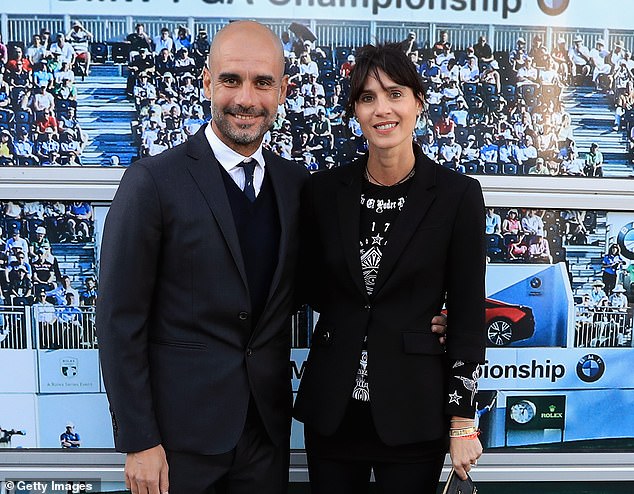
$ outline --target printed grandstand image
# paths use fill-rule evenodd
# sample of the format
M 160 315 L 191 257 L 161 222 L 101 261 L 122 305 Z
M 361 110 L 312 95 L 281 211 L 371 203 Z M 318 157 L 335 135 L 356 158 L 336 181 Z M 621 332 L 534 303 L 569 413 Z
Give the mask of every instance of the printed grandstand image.
M 419 120 L 415 137 L 427 155 L 443 166 L 468 174 L 603 177 L 633 177 L 634 103 L 634 31 L 612 30 L 607 26 L 589 29 L 494 25 L 441 25 L 430 23 L 313 21 L 297 22 L 280 20 L 264 22 L 278 33 L 284 46 L 289 78 L 288 98 L 266 140 L 266 147 L 312 171 L 344 165 L 366 149 L 357 121 L 344 114 L 350 70 L 354 67 L 355 49 L 369 42 L 399 42 L 420 73 L 426 88 L 427 116 Z M 9 15 L 0 78 L 0 166 L 125 166 L 142 157 L 157 154 L 186 140 L 210 119 L 210 105 L 203 95 L 201 75 L 213 35 L 227 22 L 222 19 L 112 19 L 56 17 L 32 19 Z
M 290 88 L 264 146 L 313 172 L 347 164 L 367 149 L 357 121 L 343 113 L 357 48 L 371 42 L 400 42 L 426 85 L 426 111 L 413 136 L 429 158 L 457 172 L 489 177 L 544 176 L 632 178 L 634 151 L 634 30 L 612 28 L 610 24 L 562 27 L 515 24 L 461 22 L 449 16 L 441 22 L 367 20 L 350 21 L 306 18 L 261 20 L 278 34 L 284 46 Z M 203 95 L 201 75 L 212 38 L 230 18 L 174 16 L 172 5 L 161 14 L 59 14 L 41 15 L 5 14 L 0 30 L 0 166 L 10 173 L 70 167 L 80 176 L 89 168 L 123 168 L 146 156 L 155 155 L 186 140 L 211 118 L 210 104 Z M 634 322 L 634 257 L 631 244 L 632 212 L 545 208 L 528 200 L 520 207 L 497 200 L 486 212 L 489 374 L 483 379 L 479 411 L 486 448 L 561 443 L 505 424 L 517 397 L 541 405 L 532 392 L 565 395 L 570 408 L 561 437 L 574 450 L 578 440 L 593 441 L 603 433 L 583 419 L 585 405 L 631 398 L 631 386 L 610 377 L 610 370 L 630 365 Z M 94 323 L 94 305 L 98 291 L 97 267 L 99 235 L 107 205 L 92 202 L 54 201 L 43 195 L 41 200 L 0 198 L 0 279 L 2 286 L 0 305 L 0 409 L 0 448 L 60 448 L 59 437 L 67 423 L 74 423 L 84 449 L 113 447 L 108 406 L 101 380 Z M 317 315 L 305 309 L 292 317 L 293 366 L 299 379 Z M 496 372 L 526 366 L 541 370 L 551 357 L 554 369 L 566 364 L 563 383 L 530 375 L 530 382 L 500 378 Z M 587 355 L 598 355 L 608 362 L 606 377 L 591 385 L 576 378 L 575 367 Z M 622 422 L 607 408 L 597 423 L 615 424 L 606 439 L 623 440 Z M 38 255 L 41 231 L 50 243 L 49 254 Z M 301 435 L 294 431 L 293 448 L 303 449 Z M 74 208 L 91 216 L 71 221 Z

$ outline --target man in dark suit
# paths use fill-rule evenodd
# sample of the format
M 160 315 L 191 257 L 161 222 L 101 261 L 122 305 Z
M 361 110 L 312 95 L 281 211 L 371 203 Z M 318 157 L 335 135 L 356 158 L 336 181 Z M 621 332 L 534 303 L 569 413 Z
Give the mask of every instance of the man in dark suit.
M 102 370 L 110 403 L 116 449 L 126 453 L 126 483 L 134 494 L 194 494 L 207 492 L 213 487 L 217 493 L 286 493 L 291 402 L 289 371 L 290 321 L 298 247 L 297 238 L 300 190 L 307 171 L 262 149 L 262 140 L 285 98 L 287 85 L 281 41 L 267 28 L 250 20 L 229 24 L 215 36 L 203 76 L 204 93 L 212 102 L 212 123 L 201 128 L 189 141 L 159 155 L 135 162 L 125 173 L 107 216 L 101 249 L 100 286 L 97 314 Z

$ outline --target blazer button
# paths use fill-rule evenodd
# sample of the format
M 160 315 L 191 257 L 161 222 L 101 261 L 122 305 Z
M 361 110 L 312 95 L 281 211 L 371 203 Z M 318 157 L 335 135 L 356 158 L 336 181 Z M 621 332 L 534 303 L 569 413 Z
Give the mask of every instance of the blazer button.
M 370 304 L 366 304 L 364 307 L 365 310 L 368 311 L 371 309 L 371 305 Z
M 329 331 L 325 331 L 322 337 L 325 342 L 329 342 L 331 338 L 331 335 Z
M 253 352 L 251 348 L 247 348 L 246 353 L 246 354 L 248 357 L 252 356 Z
M 243 311 L 238 314 L 239 319 L 243 321 L 248 319 L 248 313 Z

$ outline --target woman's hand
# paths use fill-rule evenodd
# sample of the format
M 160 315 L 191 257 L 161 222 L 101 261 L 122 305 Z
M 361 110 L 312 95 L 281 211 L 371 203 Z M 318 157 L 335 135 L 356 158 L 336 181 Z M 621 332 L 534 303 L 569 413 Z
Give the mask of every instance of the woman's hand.
M 450 438 L 450 445 L 449 450 L 452 464 L 457 474 L 462 480 L 466 480 L 466 475 L 477 462 L 478 458 L 482 455 L 483 448 L 478 438 L 468 439 L 457 437 L 455 438 Z

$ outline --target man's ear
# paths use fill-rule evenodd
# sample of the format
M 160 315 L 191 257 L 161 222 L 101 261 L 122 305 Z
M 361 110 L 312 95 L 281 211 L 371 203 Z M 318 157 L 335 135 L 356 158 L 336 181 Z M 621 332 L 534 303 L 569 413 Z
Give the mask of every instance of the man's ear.
M 211 101 L 212 99 L 212 95 L 213 91 L 212 86 L 212 76 L 207 66 L 203 67 L 203 91 L 206 98 Z
M 279 98 L 278 99 L 278 103 L 279 105 L 283 105 L 286 99 L 289 80 L 288 74 L 284 75 L 281 81 Z

